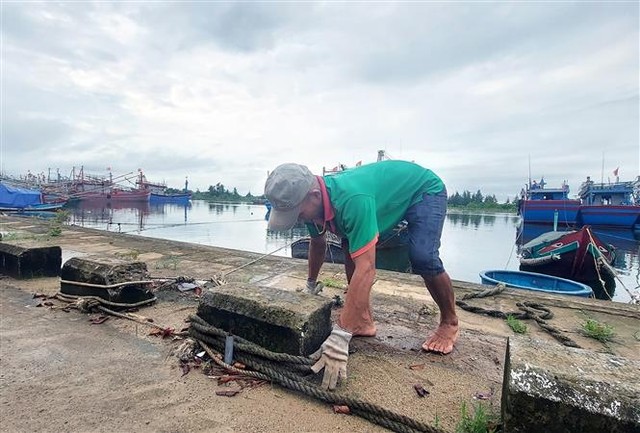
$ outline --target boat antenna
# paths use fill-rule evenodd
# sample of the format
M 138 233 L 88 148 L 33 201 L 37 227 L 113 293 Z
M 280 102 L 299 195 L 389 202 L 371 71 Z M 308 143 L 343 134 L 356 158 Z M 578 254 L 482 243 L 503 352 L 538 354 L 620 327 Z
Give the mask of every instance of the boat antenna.
M 602 160 L 601 177 L 601 184 L 604 185 L 604 150 L 602 153 Z
M 531 160 L 530 155 L 529 153 L 528 160 L 528 186 L 530 189 L 531 185 Z

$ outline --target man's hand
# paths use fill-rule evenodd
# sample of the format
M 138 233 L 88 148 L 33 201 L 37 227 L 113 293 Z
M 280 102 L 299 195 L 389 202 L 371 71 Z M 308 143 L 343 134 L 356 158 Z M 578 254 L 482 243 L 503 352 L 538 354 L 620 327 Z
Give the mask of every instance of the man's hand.
M 303 291 L 310 294 L 315 295 L 316 295 L 323 290 L 324 286 L 325 285 L 321 282 L 317 282 L 314 280 L 308 279 L 305 288 L 300 288 L 296 290 L 299 291 Z
M 347 366 L 349 343 L 353 335 L 335 324 L 330 335 L 321 346 L 320 349 L 310 356 L 310 358 L 318 361 L 310 368 L 315 374 L 324 368 L 324 372 L 322 388 L 331 390 L 335 389 L 338 379 L 347 379 Z

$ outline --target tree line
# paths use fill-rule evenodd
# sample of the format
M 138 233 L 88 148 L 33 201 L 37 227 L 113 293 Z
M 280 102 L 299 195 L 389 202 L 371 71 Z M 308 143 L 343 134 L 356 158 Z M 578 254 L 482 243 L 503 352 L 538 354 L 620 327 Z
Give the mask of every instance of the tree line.
M 457 191 L 448 198 L 448 206 L 456 208 L 483 209 L 497 210 L 516 211 L 516 202 L 511 202 L 508 197 L 506 203 L 499 203 L 495 195 L 483 195 L 480 189 L 474 194 L 467 190 L 466 190 L 461 194 Z
M 194 192 L 192 192 L 192 199 L 199 200 L 217 201 L 238 202 L 252 201 L 258 200 L 264 196 L 254 196 L 249 192 L 245 195 L 240 195 L 235 187 L 231 190 L 227 189 L 222 183 L 219 182 L 215 185 L 210 185 L 206 191 L 201 191 L 198 189 Z
M 481 209 L 494 210 L 515 211 L 516 207 L 516 203 L 507 199 L 506 203 L 499 203 L 495 195 L 485 195 L 479 190 L 475 193 L 465 190 L 461 194 L 457 191 L 448 197 L 448 206 L 454 208 Z M 200 191 L 199 189 L 192 193 L 192 198 L 198 200 L 216 201 L 260 203 L 266 201 L 263 195 L 254 196 L 249 192 L 245 195 L 240 195 L 235 187 L 231 190 L 227 189 L 222 183 L 219 182 L 215 185 L 210 185 L 206 191 Z

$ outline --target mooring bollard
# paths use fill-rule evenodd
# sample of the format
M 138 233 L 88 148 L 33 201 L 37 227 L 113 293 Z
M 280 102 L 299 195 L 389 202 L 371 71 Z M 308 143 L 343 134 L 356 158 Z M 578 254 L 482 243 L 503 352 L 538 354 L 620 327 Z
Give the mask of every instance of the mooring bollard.
M 225 343 L 225 353 L 224 362 L 227 364 L 231 365 L 233 361 L 233 340 L 234 342 L 233 336 L 226 336 Z

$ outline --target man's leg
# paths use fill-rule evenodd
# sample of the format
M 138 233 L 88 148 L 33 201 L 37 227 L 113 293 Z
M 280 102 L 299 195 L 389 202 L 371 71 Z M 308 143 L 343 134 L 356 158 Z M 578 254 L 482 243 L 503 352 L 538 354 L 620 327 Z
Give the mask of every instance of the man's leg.
M 410 208 L 405 216 L 408 223 L 410 242 L 410 256 L 413 273 L 421 275 L 429 292 L 440 310 L 440 322 L 438 330 L 422 344 L 423 349 L 446 354 L 451 352 L 458 336 L 458 321 L 455 310 L 455 298 L 451 281 L 445 270 L 439 255 L 440 241 L 446 213 L 447 194 L 446 190 L 436 195 L 424 195 L 423 200 Z
M 450 278 L 445 271 L 436 276 L 423 276 L 425 284 L 432 297 L 438 306 L 440 311 L 440 323 L 438 329 L 423 343 L 422 347 L 424 350 L 447 354 L 451 352 L 458 337 L 458 319 L 455 310 L 455 296 Z

